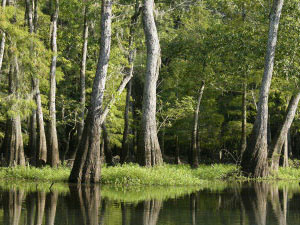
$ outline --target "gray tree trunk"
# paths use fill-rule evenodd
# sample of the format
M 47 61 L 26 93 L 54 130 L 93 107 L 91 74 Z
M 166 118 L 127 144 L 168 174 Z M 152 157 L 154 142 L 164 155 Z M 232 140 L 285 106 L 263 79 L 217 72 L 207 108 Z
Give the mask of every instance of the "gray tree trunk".
M 144 31 L 146 39 L 147 51 L 147 62 L 145 78 L 144 90 L 143 97 L 142 116 L 140 133 L 138 147 L 138 161 L 140 165 L 145 166 L 150 166 L 159 165 L 163 163 L 163 161 L 157 135 L 156 112 L 156 88 L 159 72 L 161 60 L 160 57 L 160 47 L 158 35 L 155 22 L 153 13 L 154 9 L 154 0 L 144 0 L 143 17 Z
M 284 0 L 274 0 L 270 22 L 269 35 L 268 40 L 267 51 L 265 59 L 265 65 L 264 74 L 260 91 L 260 95 L 259 100 L 257 116 L 254 125 L 252 133 L 251 138 L 243 155 L 241 164 L 242 170 L 245 173 L 249 176 L 258 177 L 263 177 L 268 175 L 268 164 L 267 160 L 268 150 L 267 136 L 268 124 L 268 101 L 269 93 L 273 71 L 275 54 L 277 39 L 278 30 L 281 13 Z
M 122 164 L 126 161 L 128 154 L 130 150 L 130 144 L 128 139 L 129 131 L 130 133 L 129 124 L 129 114 L 131 101 L 130 101 L 132 89 L 132 81 L 129 81 L 128 85 L 127 83 L 127 88 L 126 103 L 124 115 L 124 128 L 122 144 L 122 151 L 120 159 L 120 163 Z M 140 1 L 136 0 L 135 11 L 135 12 L 131 19 L 129 39 L 129 48 L 128 62 L 129 64 L 128 73 L 132 78 L 133 74 L 134 65 L 135 53 L 136 49 L 133 46 L 134 41 L 135 29 L 140 12 L 139 2 Z
M 204 90 L 205 86 L 205 82 L 203 80 L 202 83 L 198 93 L 198 98 L 196 107 L 194 113 L 194 120 L 192 136 L 192 145 L 190 161 L 190 166 L 193 168 L 197 168 L 199 164 L 198 159 L 198 149 L 197 140 L 198 128 L 199 114 L 200 106 Z
M 21 119 L 18 113 L 7 120 L 7 130 L 5 136 L 5 146 L 2 146 L 5 152 L 5 156 L 8 166 L 13 166 L 18 165 L 25 166 L 25 160 L 23 144 L 23 140 L 21 126 Z M 14 56 L 14 60 L 11 66 L 9 74 L 9 94 L 15 96 L 13 97 L 18 98 L 18 91 L 19 87 L 18 83 L 19 77 L 19 69 L 17 56 Z
M 35 166 L 36 165 L 37 153 L 37 127 L 36 129 L 37 123 L 37 117 L 36 110 L 34 109 L 30 118 L 30 122 L 29 129 L 30 130 L 29 134 L 29 138 L 30 164 Z M 27 20 L 27 24 L 29 28 L 29 33 L 32 35 L 34 31 L 33 16 L 33 8 L 31 4 L 32 3 L 34 3 L 30 0 L 26 0 L 25 2 L 26 4 L 26 8 L 25 19 Z M 33 77 L 32 79 L 32 90 L 34 94 L 35 92 L 35 87 Z M 31 43 L 31 52 L 33 52 L 33 47 L 34 43 Z M 34 96 L 35 98 L 35 93 Z
M 6 35 L 3 31 L 2 36 L 0 47 L 0 73 L 1 75 L 3 60 L 5 50 L 6 36 Z M 5 9 L 6 5 L 6 0 L 2 0 L 2 9 Z
M 87 57 L 88 43 L 89 27 L 87 15 L 88 11 L 88 7 L 86 4 L 84 7 L 84 21 L 83 38 L 82 57 L 81 65 L 80 78 L 80 109 L 81 111 L 79 115 L 79 121 L 77 131 L 77 145 L 78 143 L 79 145 L 82 134 L 84 127 L 84 118 L 85 112 L 86 94 L 85 86 L 86 74 L 86 61 Z
M 241 141 L 241 145 L 240 156 L 242 156 L 247 146 L 247 85 L 246 81 L 244 81 L 243 88 L 242 105 L 242 128 Z
M 57 52 L 57 25 L 59 9 L 59 0 L 55 0 L 55 8 L 54 12 L 52 16 L 52 24 L 53 28 L 52 35 L 51 39 L 52 39 L 51 43 L 52 53 L 52 58 L 50 70 L 50 83 L 49 106 L 49 112 L 50 120 L 49 129 L 48 152 L 48 158 L 47 156 L 48 164 L 53 167 L 57 167 L 59 163 L 59 154 L 57 134 L 56 125 L 56 107 L 55 103 L 56 99 L 56 74 Z
M 289 167 L 289 165 L 288 158 L 289 160 L 288 154 L 289 150 L 288 152 L 289 148 L 288 147 L 289 142 L 288 139 L 288 135 L 287 133 L 286 138 L 284 145 L 284 152 L 283 163 L 283 167 Z
M 83 133 L 75 159 L 74 164 L 69 179 L 70 182 L 99 182 L 100 178 L 100 146 L 101 116 L 101 110 L 103 103 L 103 98 L 105 87 L 108 66 L 110 54 L 111 38 L 111 30 L 112 8 L 112 0 L 102 0 L 101 32 L 100 53 L 95 77 L 94 81 L 90 107 L 89 110 Z
M 286 114 L 285 120 L 278 132 L 276 136 L 272 145 L 271 144 L 272 160 L 271 169 L 274 171 L 278 171 L 281 152 L 283 145 L 286 141 L 286 136 L 287 138 L 288 131 L 290 128 L 296 113 L 300 98 L 300 92 L 299 92 L 291 98 Z
M 37 164 L 38 166 L 42 166 L 46 164 L 47 160 L 47 146 L 45 130 L 44 123 L 43 115 L 41 98 L 39 86 L 39 79 L 35 79 L 35 84 L 36 92 L 35 101 L 36 99 L 37 109 L 36 111 L 37 115 L 37 127 L 38 135 L 37 154 Z

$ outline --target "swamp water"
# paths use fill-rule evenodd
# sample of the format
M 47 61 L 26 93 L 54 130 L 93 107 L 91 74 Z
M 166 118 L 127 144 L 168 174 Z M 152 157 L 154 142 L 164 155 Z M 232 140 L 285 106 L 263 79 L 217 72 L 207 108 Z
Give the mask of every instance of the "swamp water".
M 106 186 L 77 186 L 56 184 L 52 185 L 44 184 L 23 184 L 19 185 L 0 182 L 0 225 L 82 225 L 176 225 L 195 224 L 212 225 L 271 225 L 275 224 L 282 225 L 295 225 L 300 224 L 300 187 L 298 183 L 255 183 L 249 184 L 209 183 L 200 188 L 194 187 L 190 188 L 184 187 L 144 187 L 132 189 L 118 189 Z

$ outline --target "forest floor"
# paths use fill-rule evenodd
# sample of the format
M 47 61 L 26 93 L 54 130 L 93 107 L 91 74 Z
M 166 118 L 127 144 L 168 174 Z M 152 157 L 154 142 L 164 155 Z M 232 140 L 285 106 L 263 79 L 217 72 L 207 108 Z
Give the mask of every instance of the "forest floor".
M 209 181 L 221 180 L 224 181 L 246 181 L 250 179 L 242 176 L 239 167 L 235 165 L 225 164 L 200 165 L 198 169 L 192 169 L 187 165 L 174 165 L 166 164 L 162 166 L 158 166 L 153 168 L 149 168 L 141 167 L 135 164 L 124 164 L 126 165 L 110 167 L 104 166 L 101 171 L 101 183 L 118 186 L 151 186 L 155 185 L 166 186 L 190 186 L 205 185 Z M 45 183 L 67 183 L 70 172 L 70 167 L 60 167 L 55 169 L 48 167 L 39 168 L 31 167 L 0 167 L 0 180 L 11 181 L 31 181 Z M 300 180 L 300 169 L 294 168 L 280 168 L 278 173 L 272 174 L 268 177 L 260 180 L 266 180 L 270 181 L 277 180 Z

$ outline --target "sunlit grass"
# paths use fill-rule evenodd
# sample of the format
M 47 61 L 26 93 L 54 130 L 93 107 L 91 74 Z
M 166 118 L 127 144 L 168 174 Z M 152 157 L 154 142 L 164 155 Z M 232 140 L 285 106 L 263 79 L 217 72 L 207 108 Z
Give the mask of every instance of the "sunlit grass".
M 125 164 L 112 167 L 103 166 L 101 172 L 101 183 L 116 186 L 151 186 L 155 185 L 164 186 L 201 186 L 205 185 L 207 181 L 222 180 L 226 181 L 231 180 L 237 180 L 242 181 L 247 179 L 241 175 L 240 168 L 235 165 L 219 164 L 205 165 L 201 165 L 196 169 L 192 169 L 187 165 L 173 165 L 165 164 L 161 166 L 157 166 L 152 168 L 142 167 L 136 164 Z M 67 182 L 71 169 L 67 167 L 52 168 L 47 166 L 42 168 L 28 167 L 0 167 L 0 179 L 4 181 L 19 181 L 46 182 L 50 183 Z M 294 168 L 280 168 L 278 173 L 272 172 L 269 177 L 264 178 L 264 180 L 300 180 L 300 169 Z

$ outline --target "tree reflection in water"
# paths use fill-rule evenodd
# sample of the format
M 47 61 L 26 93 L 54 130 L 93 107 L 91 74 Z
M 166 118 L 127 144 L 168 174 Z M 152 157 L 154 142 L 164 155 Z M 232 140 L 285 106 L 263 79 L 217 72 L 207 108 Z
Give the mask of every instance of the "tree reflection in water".
M 23 190 L 14 187 L 9 190 L 0 190 L 0 225 L 105 225 L 157 225 L 168 224 L 177 225 L 188 224 L 195 225 L 199 224 L 214 225 L 290 225 L 298 224 L 296 220 L 300 217 L 299 187 L 296 185 L 292 187 L 285 186 L 280 188 L 275 184 L 268 184 L 262 183 L 241 184 L 214 191 L 209 189 L 184 195 L 173 199 L 163 198 L 163 194 L 148 198 L 142 199 L 139 192 L 117 191 L 107 189 L 101 193 L 101 187 L 96 185 L 69 185 L 62 194 L 55 190 L 36 191 L 35 188 Z

